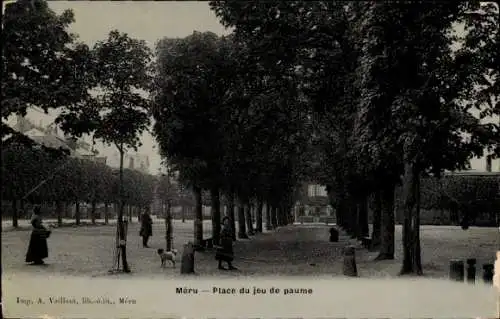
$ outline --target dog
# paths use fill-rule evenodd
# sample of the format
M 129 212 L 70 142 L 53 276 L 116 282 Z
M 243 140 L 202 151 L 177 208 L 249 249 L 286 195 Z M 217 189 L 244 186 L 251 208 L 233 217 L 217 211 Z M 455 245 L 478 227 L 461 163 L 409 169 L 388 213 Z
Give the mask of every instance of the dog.
M 175 249 L 170 250 L 172 251 L 165 251 L 165 250 L 160 248 L 160 249 L 157 250 L 157 252 L 160 257 L 161 263 L 161 267 L 164 268 L 165 268 L 167 260 L 171 262 L 174 268 L 176 263 L 175 260 L 177 254 L 177 250 Z

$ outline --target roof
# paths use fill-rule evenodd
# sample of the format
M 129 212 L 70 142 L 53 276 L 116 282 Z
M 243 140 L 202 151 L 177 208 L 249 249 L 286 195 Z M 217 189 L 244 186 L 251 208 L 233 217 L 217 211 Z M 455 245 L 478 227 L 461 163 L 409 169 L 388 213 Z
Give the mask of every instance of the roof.
M 71 156 L 82 157 L 91 157 L 95 156 L 95 154 L 83 148 L 79 147 L 75 150 L 71 149 L 71 147 L 67 144 L 66 140 L 60 137 L 50 134 L 45 135 L 33 136 L 29 136 L 34 141 L 47 147 L 57 149 L 62 148 L 70 151 Z
M 46 135 L 42 136 L 31 136 L 29 137 L 38 143 L 43 144 L 44 146 L 57 149 L 58 148 L 64 148 L 68 150 L 71 150 L 64 140 L 60 138 L 53 135 Z
M 42 136 L 46 135 L 46 133 L 40 129 L 36 128 L 37 127 L 33 127 L 27 131 L 24 132 L 23 134 L 24 134 L 31 137 L 38 136 Z
M 78 155 L 76 156 L 81 156 L 92 157 L 96 155 L 92 152 L 86 149 L 79 147 L 76 148 L 75 153 Z

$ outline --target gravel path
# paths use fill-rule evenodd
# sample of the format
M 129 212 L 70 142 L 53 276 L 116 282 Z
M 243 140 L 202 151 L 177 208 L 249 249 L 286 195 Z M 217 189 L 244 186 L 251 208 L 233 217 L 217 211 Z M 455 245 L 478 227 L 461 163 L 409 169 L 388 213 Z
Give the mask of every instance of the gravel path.
M 254 236 L 247 240 L 240 240 L 235 243 L 235 264 L 240 270 L 235 272 L 222 272 L 217 270 L 213 251 L 196 253 L 196 272 L 203 276 L 285 276 L 342 275 L 341 249 L 348 244 L 358 244 L 342 234 L 339 243 L 328 243 L 328 227 L 324 225 L 292 225 Z M 26 265 L 23 261 L 29 239 L 30 232 L 26 230 L 14 231 L 3 231 L 2 236 L 2 262 L 4 274 L 23 273 L 56 273 L 81 276 L 105 276 L 111 267 L 116 225 L 89 227 L 65 227 L 55 229 L 49 239 L 49 252 L 48 265 L 40 267 Z M 422 257 L 425 275 L 432 277 L 447 277 L 449 259 L 474 257 L 478 259 L 478 264 L 493 262 L 497 248 L 498 232 L 496 228 L 471 228 L 466 232 L 457 227 L 439 226 L 422 226 L 421 238 L 422 242 Z M 164 228 L 162 220 L 155 220 L 150 249 L 142 248 L 138 233 L 140 225 L 136 222 L 130 224 L 127 255 L 134 276 L 156 277 L 161 276 L 179 276 L 179 269 L 168 268 L 164 269 L 160 268 L 156 249 L 164 246 Z M 367 277 L 397 276 L 401 263 L 401 227 L 396 225 L 396 260 L 376 262 L 371 260 L 377 255 L 359 247 L 357 253 L 358 269 L 360 276 Z M 173 222 L 174 228 L 174 246 L 182 251 L 182 245 L 193 238 L 193 221 L 182 222 L 177 220 Z M 211 231 L 211 221 L 204 221 L 204 236 L 209 238 Z

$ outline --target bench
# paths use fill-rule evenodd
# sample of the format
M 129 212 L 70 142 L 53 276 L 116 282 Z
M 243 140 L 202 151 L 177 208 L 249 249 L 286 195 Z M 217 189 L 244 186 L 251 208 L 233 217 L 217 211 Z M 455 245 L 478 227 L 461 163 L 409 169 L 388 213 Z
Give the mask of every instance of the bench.
M 362 245 L 366 248 L 370 248 L 372 244 L 372 238 L 370 237 L 364 237 L 361 239 Z
M 212 249 L 214 247 L 213 242 L 213 238 L 209 237 L 211 238 L 203 239 L 201 245 L 201 246 L 208 249 Z

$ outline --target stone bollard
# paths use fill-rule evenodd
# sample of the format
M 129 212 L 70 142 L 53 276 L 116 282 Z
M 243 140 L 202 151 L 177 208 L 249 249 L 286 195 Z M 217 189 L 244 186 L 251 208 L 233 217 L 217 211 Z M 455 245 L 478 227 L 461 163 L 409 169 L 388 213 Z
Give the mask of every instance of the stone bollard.
M 449 266 L 449 272 L 450 270 L 449 276 L 451 280 L 456 281 L 463 282 L 464 280 L 464 262 L 461 260 L 451 260 Z
M 466 260 L 467 266 L 466 274 L 466 278 L 467 282 L 471 283 L 475 283 L 476 271 L 476 264 L 477 260 L 474 258 L 470 258 Z
M 194 269 L 194 248 L 193 243 L 189 242 L 183 246 L 183 250 L 181 260 L 181 266 L 180 268 L 181 274 L 192 274 L 195 272 Z
M 339 233 L 337 229 L 333 227 L 329 229 L 330 236 L 329 241 L 332 242 L 338 242 L 339 240 Z
M 483 264 L 483 279 L 484 283 L 491 284 L 492 284 L 493 280 L 494 270 L 494 265 L 492 264 Z
M 346 276 L 352 277 L 356 277 L 358 276 L 356 263 L 355 256 L 355 247 L 353 246 L 346 246 L 348 247 L 344 247 L 343 252 L 343 274 Z

